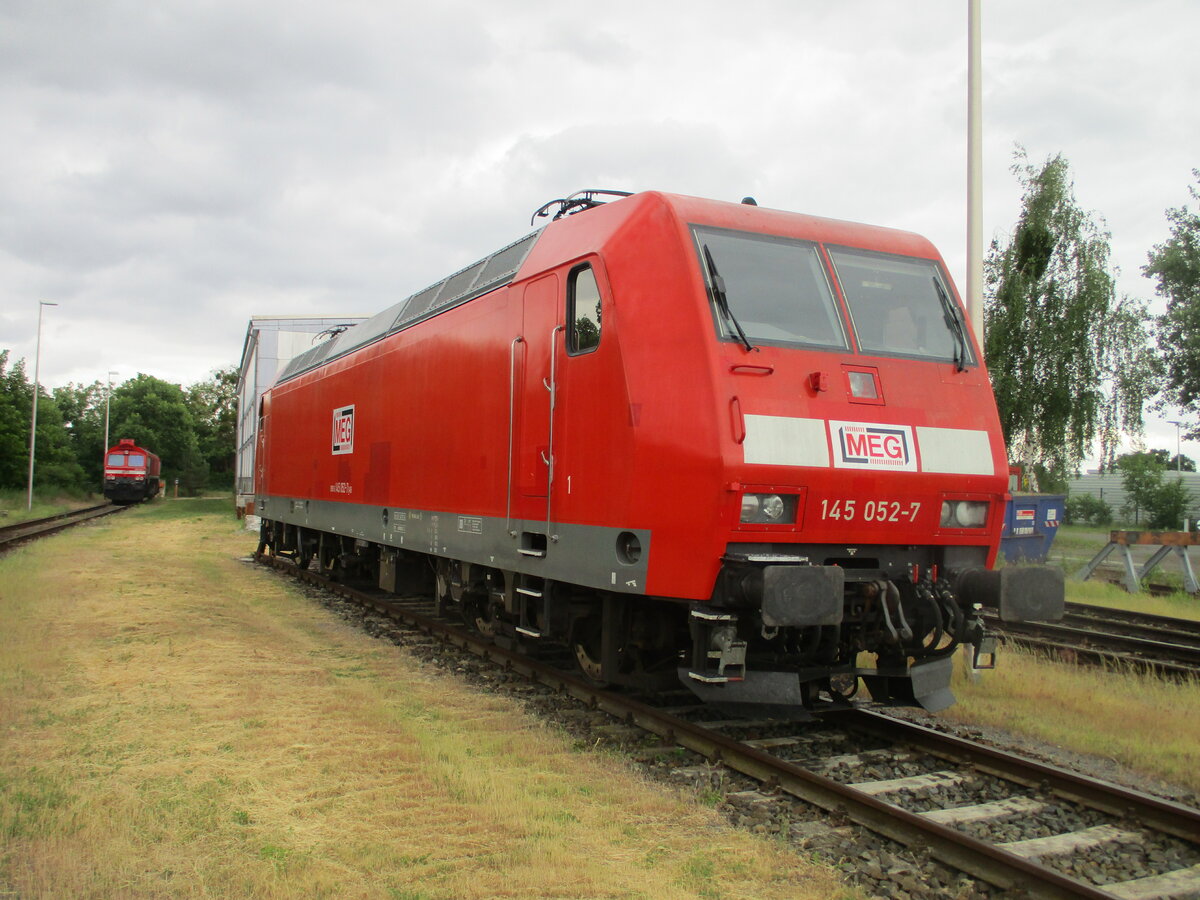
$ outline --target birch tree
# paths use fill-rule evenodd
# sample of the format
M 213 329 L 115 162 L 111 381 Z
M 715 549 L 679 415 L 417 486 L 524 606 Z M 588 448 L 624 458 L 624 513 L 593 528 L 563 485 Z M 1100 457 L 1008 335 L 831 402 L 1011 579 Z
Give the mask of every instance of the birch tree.
M 1111 461 L 1122 433 L 1141 434 L 1142 409 L 1153 385 L 1154 364 L 1147 342 L 1147 313 L 1143 301 L 1117 296 L 1109 240 L 1103 221 L 1077 204 L 1068 162 L 1059 153 L 1040 166 L 1030 164 L 1024 150 L 1017 151 L 1012 169 L 1023 189 L 1022 211 L 1009 239 L 993 241 L 985 263 L 986 355 L 1010 458 L 1032 468 L 1039 465 L 1060 478 L 1076 469 L 1099 441 L 1102 461 Z

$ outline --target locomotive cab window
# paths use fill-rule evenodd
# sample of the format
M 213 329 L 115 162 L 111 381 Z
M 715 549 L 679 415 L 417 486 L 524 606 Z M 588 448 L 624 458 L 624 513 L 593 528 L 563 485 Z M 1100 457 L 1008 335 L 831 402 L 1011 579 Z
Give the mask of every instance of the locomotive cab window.
M 808 241 L 761 234 L 702 227 L 692 227 L 699 260 L 721 339 L 753 344 L 758 343 L 813 346 L 832 349 L 848 349 L 848 344 L 835 299 L 816 245 Z
M 109 454 L 107 465 L 112 466 L 125 466 L 125 455 L 120 453 Z
M 599 346 L 601 332 L 601 295 L 593 272 L 590 266 L 582 266 L 571 272 L 568 289 L 568 317 L 571 324 L 568 333 L 568 352 L 573 355 L 591 352 Z
M 951 296 L 937 264 L 931 260 L 835 247 L 830 247 L 829 252 L 848 304 L 854 330 L 861 350 L 866 353 L 957 362 L 964 367 L 974 362 L 962 315 Z

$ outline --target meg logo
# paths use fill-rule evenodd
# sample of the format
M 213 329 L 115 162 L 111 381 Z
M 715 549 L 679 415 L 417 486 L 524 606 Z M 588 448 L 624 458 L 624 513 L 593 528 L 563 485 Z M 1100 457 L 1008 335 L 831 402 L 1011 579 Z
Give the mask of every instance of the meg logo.
M 917 471 L 912 430 L 910 426 L 829 421 L 829 426 L 835 467 L 842 468 L 880 469 L 896 471 Z
M 354 419 L 355 405 L 333 409 L 332 434 L 332 455 L 353 453 L 354 433 Z

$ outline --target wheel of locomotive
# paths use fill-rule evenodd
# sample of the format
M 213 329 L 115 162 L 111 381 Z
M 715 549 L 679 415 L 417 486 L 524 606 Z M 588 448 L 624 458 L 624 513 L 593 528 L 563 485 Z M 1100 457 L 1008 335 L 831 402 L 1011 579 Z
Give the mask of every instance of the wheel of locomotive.
M 485 569 L 477 584 L 477 590 L 483 599 L 481 612 L 483 621 L 476 623 L 482 632 L 494 635 L 502 630 L 497 626 L 508 619 L 505 606 L 506 586 L 506 575 L 499 570 Z
M 318 563 L 321 574 L 333 580 L 338 580 L 341 574 L 340 557 L 340 542 L 335 538 L 329 538 L 322 536 L 318 549 Z
M 472 594 L 464 597 L 463 610 L 464 618 L 484 636 L 491 637 L 496 636 L 498 620 L 490 604 L 485 597 Z
M 830 694 L 835 701 L 847 702 L 857 694 L 860 685 L 860 681 L 857 675 L 842 673 L 830 676 L 829 685 Z
M 274 551 L 273 532 L 268 522 L 264 521 L 260 525 L 260 529 L 259 542 L 254 555 L 256 559 L 261 558 L 265 553 L 269 551 L 269 555 L 274 556 Z
M 449 561 L 446 567 L 445 581 L 446 603 L 453 603 L 457 605 L 463 621 L 484 636 L 493 637 L 497 634 L 498 619 L 486 593 L 466 586 L 455 587 L 451 573 L 457 564 Z M 443 577 L 439 572 L 439 590 Z
M 446 615 L 448 611 L 454 607 L 454 600 L 451 591 L 450 561 L 443 558 L 437 558 L 433 565 L 435 577 L 435 592 L 436 614 L 440 616 Z
M 575 622 L 572 629 L 571 647 L 578 669 L 587 680 L 598 687 L 607 687 L 609 682 L 602 678 L 603 623 L 600 614 L 592 614 Z

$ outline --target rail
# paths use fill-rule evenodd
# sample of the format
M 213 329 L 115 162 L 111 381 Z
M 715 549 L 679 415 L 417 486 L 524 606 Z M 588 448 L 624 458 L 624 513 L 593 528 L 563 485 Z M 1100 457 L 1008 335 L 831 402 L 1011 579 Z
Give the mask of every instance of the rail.
M 1200 676 L 1200 622 L 1068 602 L 1062 621 L 1057 623 L 1019 623 L 1003 622 L 994 614 L 985 611 L 984 616 L 990 627 L 1005 640 L 1078 663 L 1130 668 L 1149 672 L 1163 677 L 1184 678 Z
M 49 535 L 89 520 L 117 513 L 127 508 L 106 503 L 42 518 L 27 520 L 0 527 L 0 552 L 4 552 L 20 543 Z

